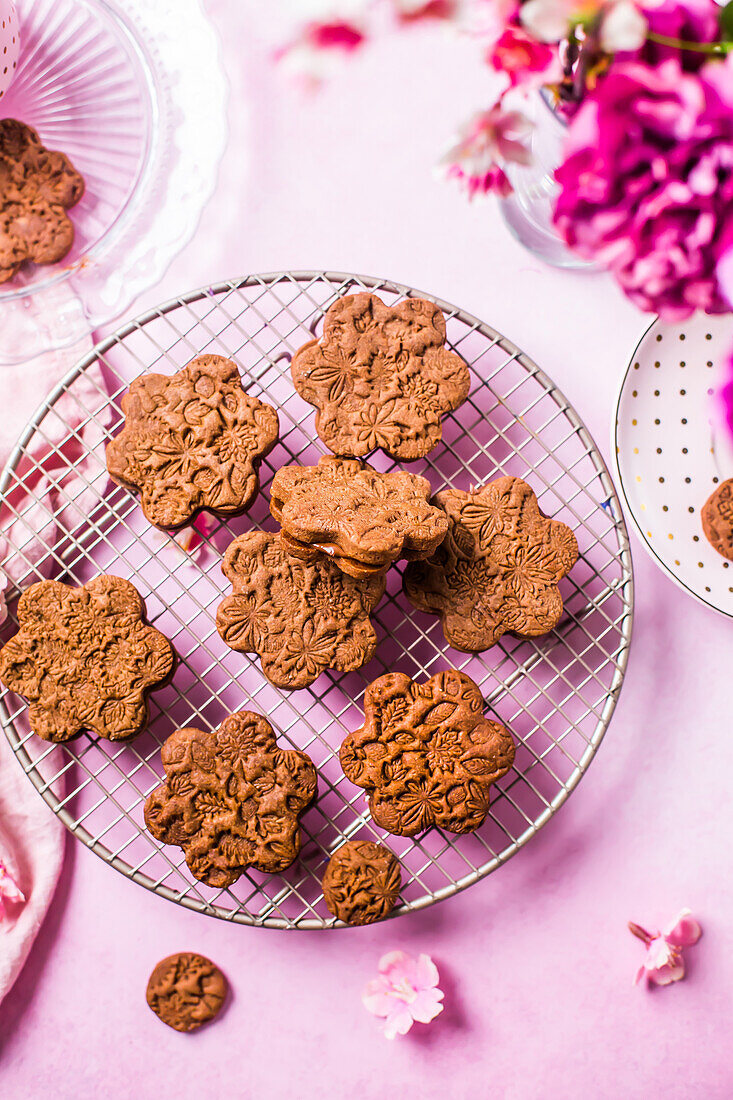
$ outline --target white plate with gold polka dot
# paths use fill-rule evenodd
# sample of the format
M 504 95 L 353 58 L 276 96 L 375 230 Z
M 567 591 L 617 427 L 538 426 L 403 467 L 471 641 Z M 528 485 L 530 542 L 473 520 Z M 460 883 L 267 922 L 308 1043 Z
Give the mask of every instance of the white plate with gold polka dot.
M 655 320 L 643 335 L 625 372 L 617 402 L 613 443 L 618 478 L 625 505 L 650 555 L 680 587 L 719 612 L 733 617 L 733 564 L 717 553 L 705 539 L 700 520 L 701 508 L 717 484 L 733 476 L 733 440 L 724 422 L 719 393 L 733 347 L 733 319 L 729 316 L 714 318 L 698 315 L 687 321 L 674 325 Z

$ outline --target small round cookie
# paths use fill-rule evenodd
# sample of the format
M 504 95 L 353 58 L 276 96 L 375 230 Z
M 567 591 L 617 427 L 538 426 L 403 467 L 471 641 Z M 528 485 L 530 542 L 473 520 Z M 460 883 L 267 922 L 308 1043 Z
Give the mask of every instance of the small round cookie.
M 146 1000 L 152 1011 L 168 1026 L 178 1031 L 189 1032 L 199 1028 L 217 1016 L 223 1005 L 228 989 L 228 982 L 220 969 L 207 958 L 199 954 L 184 952 L 169 956 L 158 963 L 150 975 L 146 992 Z
M 384 846 L 365 840 L 346 841 L 331 858 L 323 878 L 324 899 L 329 909 L 339 920 L 351 925 L 365 925 L 382 919 L 388 915 L 394 907 L 401 887 L 400 865 L 396 857 Z
M 703 531 L 711 546 L 722 556 L 729 560 L 733 561 L 733 477 L 718 485 L 701 509 L 701 516 Z

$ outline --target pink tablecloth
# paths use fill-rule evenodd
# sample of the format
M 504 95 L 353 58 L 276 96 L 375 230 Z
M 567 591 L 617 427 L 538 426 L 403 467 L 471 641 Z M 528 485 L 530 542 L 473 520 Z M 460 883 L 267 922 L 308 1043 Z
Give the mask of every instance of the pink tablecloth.
M 607 739 L 585 780 L 558 816 L 509 864 L 459 897 L 420 914 L 375 928 L 336 933 L 279 933 L 234 927 L 182 910 L 138 888 L 78 844 L 32 958 L 0 1010 L 4 1095 L 53 1095 L 57 1100 L 158 1095 L 341 1099 L 349 1096 L 559 1098 L 729 1098 L 733 1091 L 728 1045 L 733 1003 L 733 889 L 729 854 L 733 823 L 730 721 L 731 623 L 693 603 L 658 572 L 636 542 L 637 622 L 627 684 Z M 431 178 L 431 165 L 459 117 L 481 104 L 486 82 L 468 42 L 446 47 L 431 33 L 385 43 L 341 76 L 313 105 L 283 89 L 269 66 L 271 6 L 258 0 L 208 0 L 221 33 L 232 86 L 232 139 L 216 194 L 192 243 L 143 306 L 218 277 L 254 271 L 325 266 L 391 276 L 456 302 L 498 327 L 535 357 L 575 402 L 605 452 L 618 377 L 643 322 L 604 277 L 564 275 L 536 263 L 508 237 L 492 205 L 472 205 Z M 392 947 L 431 951 L 443 973 L 447 1011 L 423 1033 L 388 1045 L 360 1004 L 359 994 L 382 952 Z M 167 1031 L 144 1005 L 145 980 L 157 959 L 182 948 L 214 956 L 230 977 L 235 997 L 221 1022 L 194 1037 Z M 689 980 L 650 994 L 630 984 L 643 950 L 625 929 L 626 920 L 661 923 L 686 904 L 706 927 L 702 942 L 691 952 Z

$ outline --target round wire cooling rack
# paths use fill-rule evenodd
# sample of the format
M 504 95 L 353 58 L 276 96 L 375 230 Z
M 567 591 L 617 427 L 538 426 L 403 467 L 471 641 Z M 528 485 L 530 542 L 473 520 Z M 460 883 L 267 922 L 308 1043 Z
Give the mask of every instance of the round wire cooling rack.
M 400 568 L 389 570 L 386 596 L 373 615 L 379 641 L 376 657 L 363 669 L 345 675 L 327 671 L 308 689 L 287 693 L 268 684 L 254 658 L 230 651 L 215 631 L 215 609 L 228 588 L 216 562 L 233 536 L 254 526 L 272 529 L 267 493 L 274 471 L 286 463 L 313 464 L 323 449 L 313 429 L 313 409 L 294 392 L 289 370 L 290 355 L 316 332 L 326 309 L 340 294 L 374 289 L 388 304 L 420 292 L 389 281 L 334 272 L 284 272 L 232 280 L 179 297 L 125 325 L 81 361 L 38 409 L 11 456 L 0 485 L 6 514 L 14 518 L 14 597 L 30 582 L 49 576 L 81 585 L 102 571 L 130 578 L 146 600 L 148 619 L 172 640 L 181 660 L 171 684 L 151 696 L 150 727 L 130 743 L 113 743 L 85 733 L 65 746 L 48 745 L 30 732 L 25 701 L 2 689 L 0 715 L 11 746 L 32 782 L 70 831 L 106 861 L 144 887 L 189 908 L 236 922 L 282 928 L 336 927 L 322 900 L 321 879 L 329 856 L 347 837 L 385 840 L 402 864 L 403 886 L 395 915 L 426 907 L 475 883 L 517 852 L 563 804 L 590 764 L 618 701 L 628 657 L 633 617 L 633 575 L 627 532 L 618 500 L 603 460 L 579 417 L 546 375 L 510 342 L 471 315 L 437 299 L 446 316 L 448 344 L 470 364 L 472 385 L 468 400 L 444 422 L 443 443 L 410 468 L 429 477 L 435 491 L 447 487 L 467 489 L 504 473 L 522 477 L 534 487 L 544 512 L 568 522 L 578 538 L 581 558 L 561 586 L 566 612 L 555 630 L 539 640 L 505 637 L 489 651 L 474 656 L 447 647 L 438 620 L 415 611 L 402 597 Z M 210 524 L 201 566 L 185 560 L 171 538 L 149 527 L 134 497 L 107 478 L 103 445 L 123 423 L 119 401 L 133 378 L 148 369 L 170 374 L 201 353 L 220 353 L 238 361 L 246 389 L 279 408 L 281 440 L 261 468 L 262 491 L 247 516 Z M 211 889 L 191 876 L 179 848 L 162 846 L 144 829 L 142 804 L 161 779 L 160 746 L 173 730 L 189 724 L 215 728 L 227 713 L 249 707 L 267 715 L 284 743 L 307 751 L 319 771 L 319 799 L 302 817 L 303 845 L 299 859 L 279 876 L 250 872 L 228 889 Z M 337 756 L 343 736 L 363 723 L 362 698 L 368 682 L 395 669 L 420 680 L 450 666 L 463 670 L 479 685 L 491 711 L 512 731 L 518 748 L 513 769 L 497 786 L 488 817 L 478 832 L 460 837 L 434 828 L 417 838 L 385 836 L 369 818 L 364 793 L 344 778 Z M 371 459 L 380 470 L 395 466 L 381 451 Z M 17 624 L 13 599 L 5 638 Z

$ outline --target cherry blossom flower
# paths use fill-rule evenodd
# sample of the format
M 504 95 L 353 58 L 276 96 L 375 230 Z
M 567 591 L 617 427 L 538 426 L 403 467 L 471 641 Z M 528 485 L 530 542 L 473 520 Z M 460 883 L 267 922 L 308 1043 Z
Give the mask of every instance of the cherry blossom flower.
M 645 978 L 647 982 L 656 985 L 667 985 L 682 979 L 686 973 L 682 949 L 697 943 L 702 933 L 699 923 L 692 917 L 690 909 L 683 909 L 671 923 L 661 932 L 650 933 L 640 926 L 630 921 L 628 926 L 631 932 L 646 945 L 646 956 L 634 979 L 635 985 Z
M 383 1018 L 382 1026 L 386 1038 L 393 1039 L 408 1032 L 414 1022 L 427 1023 L 434 1019 L 443 1009 L 442 1001 L 445 994 L 438 987 L 439 976 L 435 964 L 427 954 L 420 954 L 416 959 L 404 951 L 392 951 L 381 957 L 378 966 L 379 976 L 367 984 L 362 998 L 365 1008 L 374 1015 Z
M 531 154 L 522 139 L 528 135 L 531 125 L 525 116 L 516 110 L 506 111 L 499 103 L 490 109 L 474 115 L 460 135 L 457 143 L 445 156 L 441 163 L 449 179 L 455 179 L 465 186 L 471 199 L 477 194 L 497 193 L 504 196 L 512 190 L 500 162 L 511 162 L 525 165 L 530 162 Z
M 0 858 L 0 920 L 6 915 L 5 902 L 17 903 L 26 901 L 25 897 L 7 868 L 3 861 Z
M 363 44 L 365 40 L 365 33 L 357 23 L 344 19 L 335 18 L 329 21 L 307 23 L 290 44 L 276 52 L 276 58 L 283 70 L 295 81 L 310 89 L 315 89 L 332 74 L 334 68 Z
M 508 25 L 487 52 L 486 59 L 495 70 L 507 74 L 511 87 L 521 84 L 524 87 L 561 80 L 562 69 L 556 49 L 531 37 L 522 27 Z
M 597 0 L 587 0 L 586 4 L 578 0 L 529 0 L 520 6 L 519 17 L 522 24 L 531 35 L 541 42 L 547 43 L 558 42 L 565 38 L 573 22 L 578 21 L 581 14 L 586 18 L 590 17 L 601 7 Z
M 459 0 L 392 0 L 393 5 L 398 22 L 405 24 L 417 22 L 423 20 L 450 20 L 458 14 L 459 8 Z

